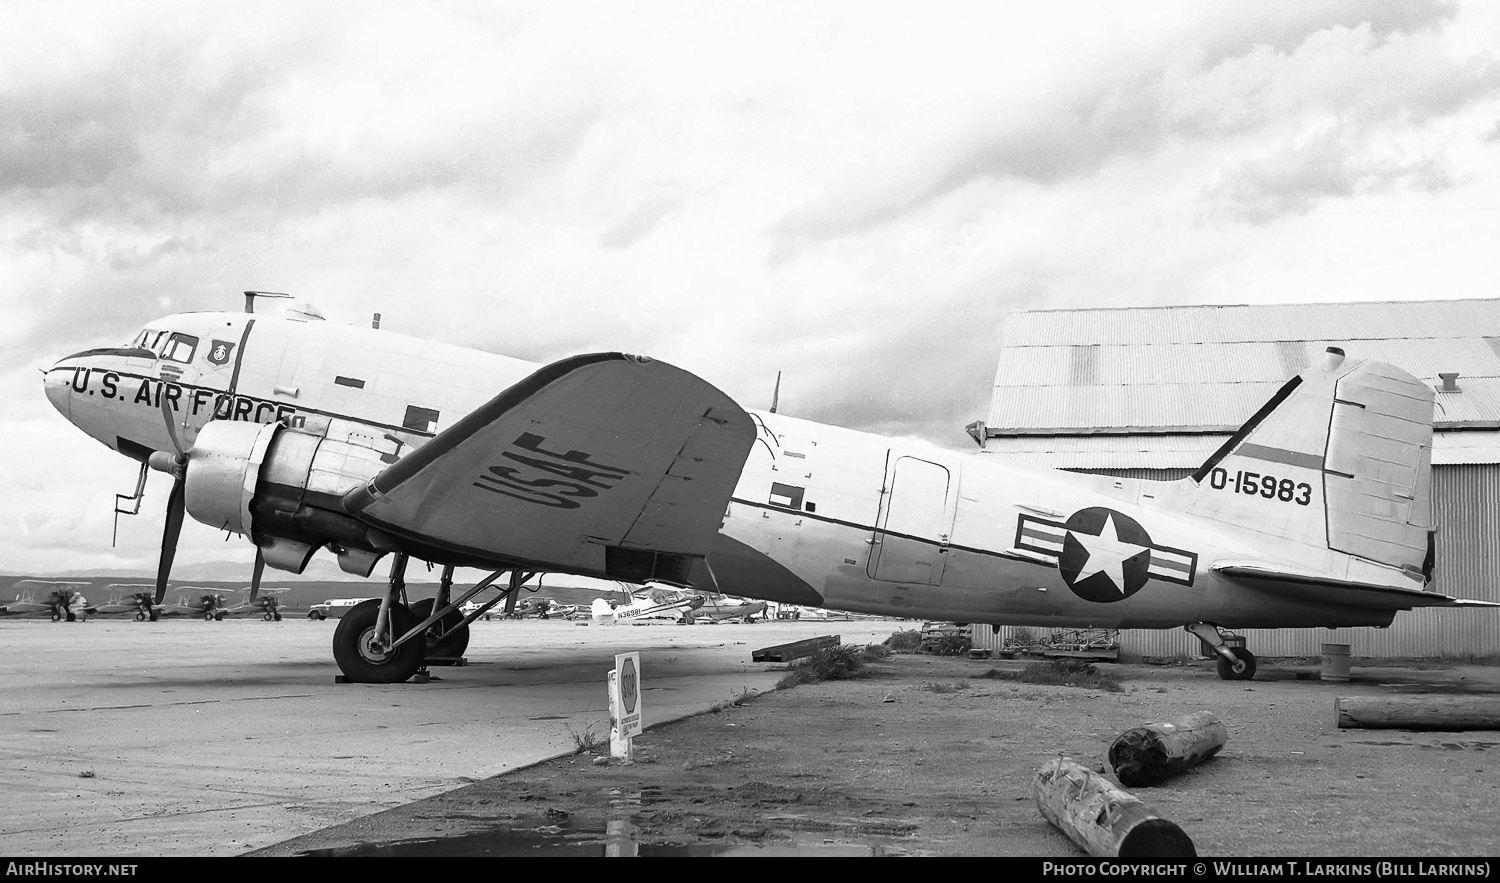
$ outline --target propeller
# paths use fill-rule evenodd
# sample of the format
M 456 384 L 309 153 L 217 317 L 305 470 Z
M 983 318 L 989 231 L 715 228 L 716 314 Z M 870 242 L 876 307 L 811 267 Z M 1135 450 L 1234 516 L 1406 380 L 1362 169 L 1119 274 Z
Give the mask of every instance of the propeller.
M 174 484 L 169 494 L 155 589 L 155 604 L 163 604 L 170 573 L 175 557 L 185 513 L 185 479 L 192 448 L 183 446 L 171 408 L 170 400 L 163 394 L 160 407 L 174 453 L 159 451 L 150 455 L 148 462 L 154 468 L 174 476 Z M 263 551 L 257 546 L 251 584 L 250 601 L 254 602 L 258 595 L 265 567 Z
M 252 575 L 249 600 L 252 604 L 256 601 L 259 591 L 265 567 L 265 560 L 261 548 L 257 546 L 256 553 Z
M 185 480 L 190 451 L 184 448 L 179 437 L 171 409 L 171 403 L 167 396 L 162 395 L 160 405 L 171 443 L 176 454 L 170 455 L 166 452 L 154 452 L 149 459 L 151 466 L 174 476 L 174 483 L 168 499 L 163 536 L 156 581 L 154 603 L 160 605 L 164 600 L 168 579 L 173 563 L 185 513 Z

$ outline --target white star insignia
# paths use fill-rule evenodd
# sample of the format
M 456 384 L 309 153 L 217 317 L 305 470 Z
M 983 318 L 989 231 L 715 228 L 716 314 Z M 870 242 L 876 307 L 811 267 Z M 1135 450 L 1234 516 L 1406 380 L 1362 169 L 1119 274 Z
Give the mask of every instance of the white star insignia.
M 1082 545 L 1087 554 L 1087 559 L 1073 582 L 1080 582 L 1097 573 L 1103 573 L 1124 596 L 1125 592 L 1125 581 L 1123 571 L 1124 562 L 1150 550 L 1151 547 L 1120 541 L 1112 515 L 1108 515 L 1099 535 L 1095 536 L 1071 531 L 1072 536 Z

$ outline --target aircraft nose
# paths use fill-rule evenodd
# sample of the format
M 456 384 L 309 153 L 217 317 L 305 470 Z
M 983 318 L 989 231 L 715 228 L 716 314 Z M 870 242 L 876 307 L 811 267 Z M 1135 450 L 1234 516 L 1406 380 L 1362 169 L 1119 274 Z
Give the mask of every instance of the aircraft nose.
M 71 394 L 70 385 L 72 371 L 55 366 L 44 374 L 44 388 L 46 396 L 55 408 L 66 418 L 71 419 Z

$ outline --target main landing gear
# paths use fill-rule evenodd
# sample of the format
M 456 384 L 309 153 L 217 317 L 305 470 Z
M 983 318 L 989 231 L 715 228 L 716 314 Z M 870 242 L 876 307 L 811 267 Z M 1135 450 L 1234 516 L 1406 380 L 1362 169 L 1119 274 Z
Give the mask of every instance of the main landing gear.
M 1217 669 L 1220 678 L 1226 680 L 1252 680 L 1256 671 L 1256 656 L 1243 646 L 1231 646 L 1225 641 L 1224 636 L 1216 626 L 1206 623 L 1193 623 L 1185 626 L 1185 630 L 1194 635 L 1211 647 L 1218 656 Z
M 359 603 L 341 618 L 333 636 L 333 655 L 346 681 L 357 683 L 403 683 L 431 664 L 463 665 L 462 655 L 468 646 L 469 624 L 506 598 L 513 605 L 521 585 L 534 574 L 511 570 L 509 590 L 465 616 L 458 608 L 505 573 L 498 570 L 456 599 L 450 599 L 453 567 L 444 566 L 438 597 L 407 604 L 404 574 L 409 555 L 398 554 L 393 561 L 386 597 Z

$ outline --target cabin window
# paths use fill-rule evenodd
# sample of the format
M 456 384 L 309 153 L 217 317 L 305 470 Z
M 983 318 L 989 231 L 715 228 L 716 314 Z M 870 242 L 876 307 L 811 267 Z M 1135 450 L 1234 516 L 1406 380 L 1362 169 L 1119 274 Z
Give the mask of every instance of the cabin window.
M 161 356 L 167 360 L 183 363 L 191 363 L 200 339 L 195 336 L 179 333 L 173 333 L 161 350 Z
M 402 424 L 405 429 L 418 432 L 428 433 L 435 432 L 439 419 L 439 411 L 409 404 Z

